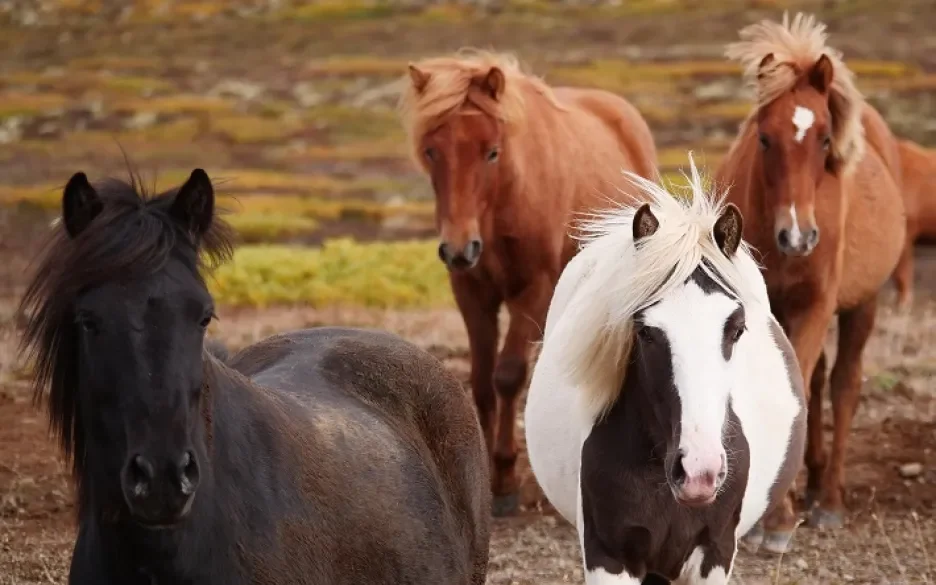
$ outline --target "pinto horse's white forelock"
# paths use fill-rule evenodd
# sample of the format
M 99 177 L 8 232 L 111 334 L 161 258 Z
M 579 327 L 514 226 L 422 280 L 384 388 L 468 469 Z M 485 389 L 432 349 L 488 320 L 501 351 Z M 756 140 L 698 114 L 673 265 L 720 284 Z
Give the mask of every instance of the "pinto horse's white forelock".
M 563 340 L 564 350 L 557 353 L 559 362 L 555 365 L 569 383 L 580 389 L 581 413 L 590 423 L 600 419 L 616 401 L 632 347 L 634 314 L 661 299 L 686 281 L 700 264 L 711 278 L 745 304 L 761 302 L 754 283 L 748 282 L 738 264 L 745 261 L 755 263 L 744 241 L 731 260 L 718 248 L 713 235 L 713 227 L 724 209 L 725 192 L 716 195 L 707 190 L 690 153 L 689 198 L 677 198 L 661 185 L 631 173 L 623 173 L 643 196 L 631 204 L 594 214 L 579 227 L 582 246 L 579 253 L 588 270 L 556 325 L 555 339 Z M 657 231 L 634 246 L 632 225 L 635 212 L 646 201 L 660 224 Z

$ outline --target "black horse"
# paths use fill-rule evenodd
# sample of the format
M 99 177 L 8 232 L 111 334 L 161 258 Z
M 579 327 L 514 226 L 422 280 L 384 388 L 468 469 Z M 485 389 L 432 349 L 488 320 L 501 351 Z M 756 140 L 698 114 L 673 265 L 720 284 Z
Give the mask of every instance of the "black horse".
M 50 422 L 72 467 L 77 490 L 78 530 L 69 579 L 70 584 L 483 584 L 488 556 L 490 497 L 487 455 L 471 399 L 436 359 L 404 340 L 383 332 L 338 328 L 304 330 L 273 336 L 226 359 L 206 349 L 205 331 L 216 313 L 201 273 L 231 255 L 230 228 L 215 215 L 213 187 L 207 173 L 197 168 L 180 188 L 147 197 L 132 174 L 130 183 L 110 179 L 94 188 L 83 173 L 74 174 L 63 191 L 63 212 L 20 307 L 28 317 L 23 346 L 37 364 L 36 398 L 48 394 Z

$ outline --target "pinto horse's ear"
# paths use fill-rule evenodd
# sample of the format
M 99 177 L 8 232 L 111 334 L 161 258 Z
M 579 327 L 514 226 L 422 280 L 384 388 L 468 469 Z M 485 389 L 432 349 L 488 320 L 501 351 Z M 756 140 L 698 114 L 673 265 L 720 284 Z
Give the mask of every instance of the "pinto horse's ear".
M 715 223 L 713 229 L 713 234 L 714 240 L 719 249 L 729 258 L 733 257 L 737 251 L 742 240 L 743 228 L 743 217 L 738 207 L 732 203 L 728 203 L 721 215 Z
M 495 100 L 499 100 L 503 94 L 506 83 L 506 79 L 502 70 L 496 66 L 493 65 L 485 77 L 482 85 L 483 89 Z
M 635 244 L 647 237 L 652 235 L 659 229 L 659 222 L 652 212 L 649 203 L 644 203 L 636 212 L 633 219 L 633 240 Z
M 195 168 L 189 178 L 179 189 L 170 209 L 170 213 L 177 221 L 181 222 L 188 232 L 197 239 L 201 238 L 208 230 L 212 222 L 214 213 L 214 192 L 210 179 L 205 171 L 200 168 Z
M 827 93 L 832 83 L 834 75 L 834 69 L 832 61 L 827 55 L 823 54 L 812 67 L 808 74 L 809 83 L 818 91 L 823 94 Z
M 70 179 L 63 190 L 62 211 L 62 219 L 68 234 L 71 238 L 77 237 L 103 209 L 103 204 L 95 189 L 90 184 L 84 172 L 77 172 Z
M 421 93 L 426 87 L 431 77 L 431 74 L 423 71 L 413 64 L 411 62 L 408 66 L 408 71 L 413 87 L 417 93 Z

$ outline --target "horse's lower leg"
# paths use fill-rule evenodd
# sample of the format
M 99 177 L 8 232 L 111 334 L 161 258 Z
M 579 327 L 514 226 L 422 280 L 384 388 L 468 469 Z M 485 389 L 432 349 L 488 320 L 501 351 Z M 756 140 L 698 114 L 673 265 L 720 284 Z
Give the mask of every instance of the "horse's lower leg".
M 496 397 L 492 380 L 497 353 L 498 337 L 498 313 L 500 301 L 493 289 L 466 275 L 453 274 L 451 278 L 454 295 L 466 326 L 469 341 L 471 362 L 470 381 L 480 423 L 491 460 L 493 462 L 496 422 Z
M 826 455 L 823 431 L 823 391 L 825 387 L 827 374 L 827 359 L 824 351 L 820 357 L 813 372 L 810 384 L 810 397 L 807 414 L 808 428 L 805 458 L 808 472 L 806 494 L 807 509 L 811 508 L 818 496 L 822 477 L 826 464 Z
M 494 370 L 493 381 L 498 399 L 498 422 L 494 453 L 494 490 L 495 514 L 502 515 L 514 513 L 519 503 L 518 498 L 519 484 L 515 470 L 518 451 L 516 440 L 516 420 L 519 398 L 527 378 L 529 358 L 532 343 L 540 338 L 553 288 L 553 284 L 544 279 L 525 289 L 520 295 L 507 301 L 510 318 L 510 323 L 503 347 Z
M 897 293 L 897 305 L 899 310 L 905 310 L 909 308 L 913 300 L 914 255 L 914 238 L 911 233 L 910 226 L 908 226 L 907 240 L 896 267 L 892 276 Z
M 877 307 L 877 298 L 872 298 L 855 309 L 841 314 L 839 321 L 839 331 L 838 350 L 831 377 L 831 395 L 834 417 L 834 429 L 831 456 L 823 476 L 819 506 L 812 515 L 811 523 L 819 527 L 838 528 L 844 523 L 844 510 L 842 494 L 843 473 L 848 438 L 860 395 L 862 379 L 862 352 L 873 330 Z

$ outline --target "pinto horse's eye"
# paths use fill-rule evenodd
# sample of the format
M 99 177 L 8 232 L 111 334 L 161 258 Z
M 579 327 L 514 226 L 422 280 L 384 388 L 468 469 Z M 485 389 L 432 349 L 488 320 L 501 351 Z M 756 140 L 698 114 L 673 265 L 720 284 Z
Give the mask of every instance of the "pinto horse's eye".
M 766 151 L 770 146 L 770 140 L 765 134 L 761 133 L 758 137 L 760 146 L 762 150 Z
M 494 162 L 498 160 L 499 156 L 499 150 L 497 147 L 493 147 L 487 152 L 486 157 L 487 162 Z
M 646 343 L 653 343 L 653 337 L 652 332 L 649 327 L 647 327 L 639 323 L 636 328 L 636 334 L 640 340 Z
M 746 330 L 746 325 L 742 324 L 732 331 L 731 338 L 731 342 L 736 343 L 741 338 L 743 334 Z

